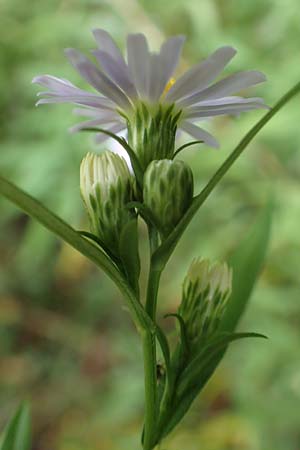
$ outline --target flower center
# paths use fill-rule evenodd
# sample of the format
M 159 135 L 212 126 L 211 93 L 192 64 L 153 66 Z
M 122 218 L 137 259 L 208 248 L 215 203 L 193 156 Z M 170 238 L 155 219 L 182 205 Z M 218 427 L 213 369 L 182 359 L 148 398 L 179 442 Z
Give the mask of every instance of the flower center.
M 174 77 L 171 77 L 166 85 L 164 90 L 162 96 L 165 96 L 174 84 L 175 84 L 176 80 Z

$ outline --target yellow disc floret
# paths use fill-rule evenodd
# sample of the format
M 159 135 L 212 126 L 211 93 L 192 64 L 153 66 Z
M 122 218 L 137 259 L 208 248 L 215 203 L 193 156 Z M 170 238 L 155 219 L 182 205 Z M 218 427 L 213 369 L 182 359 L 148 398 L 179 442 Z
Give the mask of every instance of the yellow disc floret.
M 163 93 L 162 96 L 165 96 L 170 89 L 175 83 L 176 81 L 174 77 L 171 77 L 166 85 Z

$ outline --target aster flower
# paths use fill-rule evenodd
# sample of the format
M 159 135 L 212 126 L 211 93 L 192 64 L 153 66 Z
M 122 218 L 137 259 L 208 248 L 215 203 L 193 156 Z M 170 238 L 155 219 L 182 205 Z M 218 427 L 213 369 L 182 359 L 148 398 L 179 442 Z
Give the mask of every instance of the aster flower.
M 164 42 L 158 53 L 149 51 L 147 40 L 143 34 L 130 34 L 127 39 L 127 61 L 123 56 L 114 41 L 106 31 L 99 29 L 93 31 L 98 48 L 92 52 L 96 60 L 95 63 L 75 49 L 67 49 L 65 53 L 70 62 L 80 74 L 97 92 L 89 92 L 81 89 L 67 80 L 49 75 L 37 76 L 32 80 L 48 89 L 38 94 L 41 98 L 36 104 L 51 103 L 73 103 L 81 106 L 73 112 L 89 119 L 73 127 L 73 132 L 93 127 L 101 127 L 115 135 L 127 128 L 128 134 L 128 142 L 139 159 L 141 166 L 145 170 L 150 161 L 155 159 L 172 158 L 174 152 L 176 132 L 180 130 L 212 147 L 218 147 L 218 143 L 214 137 L 197 124 L 214 116 L 229 114 L 234 115 L 266 106 L 261 98 L 245 98 L 231 94 L 265 81 L 265 76 L 259 71 L 244 71 L 236 73 L 212 84 L 236 53 L 235 49 L 229 46 L 220 47 L 206 59 L 195 65 L 176 80 L 173 76 L 178 64 L 184 40 L 183 36 L 173 37 Z M 95 141 L 100 142 L 109 136 L 97 133 Z

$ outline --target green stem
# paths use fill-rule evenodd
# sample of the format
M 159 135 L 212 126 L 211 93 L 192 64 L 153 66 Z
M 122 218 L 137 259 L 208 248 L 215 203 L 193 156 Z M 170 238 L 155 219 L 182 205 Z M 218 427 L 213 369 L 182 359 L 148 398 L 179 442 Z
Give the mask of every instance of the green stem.
M 161 274 L 161 270 L 154 270 L 151 262 L 150 267 L 148 281 L 147 294 L 146 303 L 145 307 L 146 311 L 149 316 L 153 321 L 155 323 L 157 303 L 157 298 Z
M 174 350 L 171 363 L 172 371 L 166 382 L 165 391 L 160 405 L 159 418 L 157 429 L 157 433 L 156 438 L 157 442 L 161 442 L 164 436 L 164 431 L 168 422 L 170 416 L 174 411 L 174 404 L 173 406 L 176 390 L 175 392 L 178 375 L 181 371 L 180 367 L 183 367 L 182 354 L 182 349 L 178 345 Z
M 156 368 L 156 334 L 145 331 L 142 335 L 144 366 L 145 401 L 145 417 L 143 446 L 145 450 L 152 450 L 154 437 L 156 432 L 157 408 L 157 391 Z
M 155 443 L 158 413 L 157 396 L 156 351 L 156 336 L 152 336 L 153 340 L 146 339 L 143 341 L 144 357 L 145 383 L 145 429 L 144 450 L 152 449 Z M 147 313 L 154 323 L 155 323 L 157 301 L 157 297 L 161 272 L 153 270 L 151 263 L 150 265 L 149 276 L 148 280 L 147 295 L 145 308 Z
M 148 280 L 147 291 L 147 295 L 146 300 L 145 309 L 149 316 L 155 324 L 156 315 L 157 299 L 160 278 L 162 271 L 161 269 L 158 270 L 153 267 L 153 255 L 157 249 L 159 245 L 158 231 L 152 225 L 148 225 L 149 242 L 150 252 L 150 264 Z
M 157 417 L 158 410 L 157 399 L 156 349 L 156 335 L 154 334 L 145 333 L 143 337 L 144 370 L 145 392 L 145 416 L 144 439 L 144 450 L 151 450 L 154 446 L 154 440 L 156 435 Z M 152 262 L 150 261 L 149 273 L 145 309 L 152 322 L 155 323 L 156 314 L 157 298 L 161 271 L 155 271 L 152 266 Z M 151 226 L 148 227 L 149 236 L 150 254 L 152 260 L 152 255 L 158 245 L 158 232 Z

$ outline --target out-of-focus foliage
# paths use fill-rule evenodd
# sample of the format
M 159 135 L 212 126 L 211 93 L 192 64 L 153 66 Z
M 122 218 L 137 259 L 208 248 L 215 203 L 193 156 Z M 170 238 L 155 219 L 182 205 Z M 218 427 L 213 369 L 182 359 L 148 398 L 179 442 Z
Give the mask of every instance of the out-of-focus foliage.
M 63 48 L 72 46 L 86 51 L 94 46 L 89 29 L 100 27 L 107 29 L 122 46 L 128 32 L 144 31 L 157 48 L 165 35 L 184 33 L 187 37 L 182 68 L 199 60 L 220 45 L 229 44 L 240 51 L 226 72 L 255 68 L 266 72 L 269 82 L 253 91 L 271 104 L 300 77 L 300 10 L 298 0 L 207 0 L 172 1 L 144 0 L 49 0 L 41 1 L 1 0 L 0 8 L 0 170 L 78 228 L 86 224 L 79 193 L 78 172 L 80 160 L 93 145 L 88 135 L 68 135 L 67 128 L 76 122 L 68 105 L 34 107 L 36 88 L 29 83 L 35 74 L 48 73 L 64 77 L 84 86 L 63 56 Z M 0 371 L 0 425 L 4 425 L 21 398 L 29 398 L 33 403 L 34 450 L 123 450 L 136 448 L 142 418 L 143 396 L 141 353 L 137 338 L 116 290 L 104 275 L 6 202 L 0 198 L 0 330 L 1 348 Z M 266 127 L 202 209 L 189 229 L 169 264 L 161 290 L 161 315 L 174 310 L 180 298 L 180 284 L 193 256 L 228 258 L 271 193 L 275 194 L 276 204 L 272 241 L 266 266 L 241 326 L 243 330 L 262 332 L 269 336 L 269 341 L 246 341 L 233 345 L 225 360 L 182 425 L 164 444 L 165 449 L 210 450 L 294 450 L 300 447 L 300 363 L 299 356 L 300 322 L 299 273 L 300 251 L 299 225 L 300 221 L 300 157 L 299 98 L 297 98 Z M 204 148 L 188 149 L 182 157 L 193 166 L 197 189 L 201 188 L 240 138 L 260 116 L 262 112 L 252 112 L 236 118 L 221 118 L 209 124 L 222 143 L 220 152 Z M 146 241 L 141 243 L 141 251 L 147 251 Z M 162 321 L 163 326 L 171 326 L 168 320 Z
M 0 438 L 0 450 L 31 450 L 31 430 L 30 413 L 28 405 L 25 403 L 18 408 L 16 412 L 7 425 L 5 429 Z

